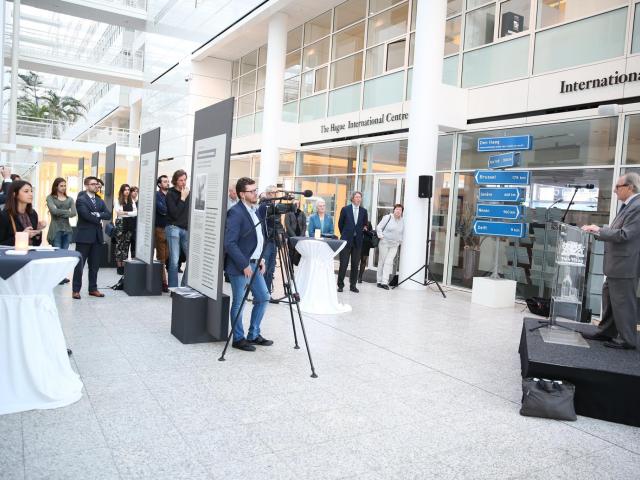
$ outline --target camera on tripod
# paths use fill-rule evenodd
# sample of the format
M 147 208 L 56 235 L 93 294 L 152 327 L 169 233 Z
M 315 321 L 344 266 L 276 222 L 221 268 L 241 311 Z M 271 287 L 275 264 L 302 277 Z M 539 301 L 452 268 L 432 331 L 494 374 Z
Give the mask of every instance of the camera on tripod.
M 266 212 L 267 216 L 276 216 L 285 214 L 291 212 L 295 213 L 296 209 L 295 205 L 292 203 L 284 203 L 282 199 L 275 203 L 275 199 L 267 199 L 264 201 L 269 202 Z M 291 196 L 289 201 L 293 200 L 293 197 Z

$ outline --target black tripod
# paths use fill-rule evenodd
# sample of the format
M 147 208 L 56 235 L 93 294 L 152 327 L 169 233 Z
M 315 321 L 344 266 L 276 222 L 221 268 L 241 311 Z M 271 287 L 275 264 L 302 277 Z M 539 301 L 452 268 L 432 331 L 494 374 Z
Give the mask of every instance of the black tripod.
M 284 235 L 284 230 L 278 219 L 281 212 L 277 206 L 289 204 L 274 204 L 275 200 L 289 199 L 289 196 L 268 200 L 266 217 L 255 226 L 261 228 L 266 222 L 265 218 L 272 218 L 272 227 L 267 229 L 267 238 L 276 244 L 285 294 L 289 307 L 295 344 L 294 349 L 299 349 L 293 306 L 295 304 L 298 317 L 303 336 L 311 370 L 311 378 L 317 378 L 311 354 L 299 304 L 300 299 L 293 271 L 293 266 L 290 261 L 287 241 Z M 232 320 L 231 329 L 220 357 L 218 361 L 225 361 L 225 355 L 232 337 L 234 329 L 238 321 L 242 321 L 241 314 L 255 280 L 257 274 L 264 257 L 265 250 L 269 242 L 265 241 L 254 271 L 247 286 L 238 312 Z
M 425 263 L 417 270 L 401 281 L 396 286 L 392 287 L 395 289 L 405 282 L 409 280 L 427 287 L 433 284 L 435 284 L 443 297 L 446 298 L 446 295 L 438 282 L 431 273 L 429 263 L 430 256 L 431 230 L 431 197 L 428 197 L 427 226 L 427 235 L 425 259 Z M 424 281 L 417 281 L 413 277 L 424 269 Z

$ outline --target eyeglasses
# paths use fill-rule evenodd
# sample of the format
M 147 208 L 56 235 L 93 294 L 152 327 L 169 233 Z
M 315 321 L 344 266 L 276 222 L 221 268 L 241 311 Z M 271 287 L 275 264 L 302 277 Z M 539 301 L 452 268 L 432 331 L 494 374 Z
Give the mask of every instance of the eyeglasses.
M 257 189 L 254 189 L 250 190 L 244 190 L 244 193 L 254 193 L 258 190 Z
M 98 183 L 90 183 L 86 185 L 90 186 L 96 186 L 100 184 Z
M 614 190 L 616 190 L 620 188 L 621 187 L 629 186 L 629 184 L 625 183 L 623 184 L 616 184 L 614 188 Z

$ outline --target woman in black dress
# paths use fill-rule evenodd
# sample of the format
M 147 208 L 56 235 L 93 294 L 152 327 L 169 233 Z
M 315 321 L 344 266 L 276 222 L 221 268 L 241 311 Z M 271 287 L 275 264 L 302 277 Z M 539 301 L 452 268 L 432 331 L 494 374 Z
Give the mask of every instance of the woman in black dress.
M 35 246 L 40 246 L 42 239 L 42 231 L 46 226 L 46 222 L 39 221 L 37 212 L 32 208 L 33 196 L 33 190 L 30 183 L 22 180 L 18 180 L 11 183 L 7 194 L 7 198 L 4 210 L 0 211 L 0 244 L 5 245 L 15 245 L 15 232 L 29 231 L 29 244 Z

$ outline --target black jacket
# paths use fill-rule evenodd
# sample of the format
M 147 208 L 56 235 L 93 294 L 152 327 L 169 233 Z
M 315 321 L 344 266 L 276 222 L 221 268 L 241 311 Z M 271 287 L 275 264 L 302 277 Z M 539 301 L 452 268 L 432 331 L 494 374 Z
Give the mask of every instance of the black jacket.
M 6 210 L 0 211 L 0 245 L 8 245 L 12 246 L 15 245 L 15 235 L 13 230 L 13 226 L 9 217 L 9 214 Z M 38 223 L 38 215 L 36 211 L 32 210 L 30 216 L 29 214 L 33 230 L 37 229 Z M 40 245 L 42 240 L 42 235 L 31 238 L 30 244 L 36 246 Z M 18 219 L 14 218 L 16 230 L 18 232 L 25 231 Z
M 166 196 L 167 214 L 167 224 L 177 226 L 186 230 L 188 226 L 190 207 L 191 194 L 187 197 L 186 201 L 182 201 L 181 196 L 181 192 L 174 187 L 171 187 L 168 191 Z

